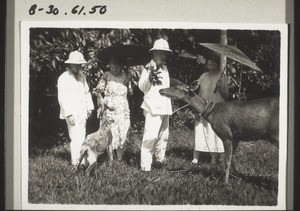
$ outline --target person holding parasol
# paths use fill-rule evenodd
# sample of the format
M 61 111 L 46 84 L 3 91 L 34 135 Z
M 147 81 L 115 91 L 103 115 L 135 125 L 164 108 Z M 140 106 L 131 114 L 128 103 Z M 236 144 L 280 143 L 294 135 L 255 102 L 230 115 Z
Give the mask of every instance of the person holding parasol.
M 199 96 L 209 102 L 213 102 L 218 103 L 227 100 L 229 97 L 229 91 L 231 80 L 225 73 L 227 66 L 221 72 L 219 69 L 220 64 L 220 60 L 219 56 L 222 55 L 227 57 L 242 64 L 251 68 L 254 70 L 262 72 L 258 66 L 248 57 L 240 50 L 236 46 L 219 44 L 217 43 L 199 43 L 197 47 L 200 52 L 208 57 L 206 62 L 208 71 L 200 76 L 199 80 L 200 84 Z M 218 136 L 214 132 L 208 122 L 207 122 L 202 118 L 197 118 L 195 122 L 195 144 L 194 157 L 191 163 L 198 163 L 200 151 L 205 152 L 223 152 L 224 148 L 222 142 Z M 244 71 L 240 71 L 240 78 L 242 78 L 242 72 Z M 239 92 L 241 89 L 241 80 L 239 86 Z
M 124 72 L 121 58 L 115 57 L 117 56 L 112 56 L 109 61 L 109 71 L 104 73 L 95 89 L 94 88 L 94 93 L 97 97 L 98 111 L 98 115 L 101 115 L 102 121 L 100 121 L 100 124 L 106 122 L 105 124 L 100 125 L 100 127 L 110 127 L 112 134 L 112 145 L 111 143 L 112 150 L 116 150 L 117 154 L 117 159 L 121 161 L 123 154 L 123 149 L 124 145 L 130 125 L 130 114 L 128 101 L 127 96 L 132 94 L 131 82 L 129 75 Z
M 208 71 L 201 75 L 199 79 L 200 87 L 198 95 L 209 102 L 213 102 L 217 103 L 225 101 L 229 98 L 229 93 L 228 84 L 230 83 L 230 79 L 225 75 L 220 77 L 222 73 L 219 69 L 220 65 L 220 61 L 219 56 L 213 54 L 206 60 L 206 67 Z M 197 116 L 195 120 L 194 135 L 195 146 L 194 150 L 192 163 L 198 163 L 200 152 L 215 152 L 219 153 L 224 152 L 224 149 L 222 141 L 215 133 L 209 123 L 201 117 Z
M 109 65 L 109 71 L 104 73 L 95 89 L 93 93 L 97 96 L 98 112 L 98 116 L 102 119 L 100 127 L 110 127 L 112 134 L 112 141 L 110 149 L 115 150 L 119 161 L 121 160 L 124 152 L 124 144 L 127 138 L 127 134 L 130 127 L 130 113 L 128 99 L 127 97 L 133 93 L 130 73 L 124 70 L 126 66 L 136 65 L 145 63 L 147 60 L 147 50 L 141 46 L 135 45 L 120 45 L 116 46 L 113 46 L 106 48 L 99 52 L 99 59 Z

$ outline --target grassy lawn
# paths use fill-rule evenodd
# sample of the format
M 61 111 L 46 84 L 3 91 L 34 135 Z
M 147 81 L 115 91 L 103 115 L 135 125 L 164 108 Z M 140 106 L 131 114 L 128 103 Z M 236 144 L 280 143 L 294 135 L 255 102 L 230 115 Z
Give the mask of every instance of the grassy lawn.
M 236 177 L 231 177 L 228 185 L 221 184 L 223 174 L 223 154 L 219 163 L 215 164 L 211 163 L 191 164 L 193 149 L 193 131 L 184 126 L 180 127 L 171 126 L 170 137 L 167 152 L 168 164 L 161 168 L 155 168 L 150 172 L 143 172 L 139 170 L 139 155 L 141 140 L 141 130 L 131 130 L 127 144 L 123 162 L 114 162 L 112 166 L 108 166 L 106 154 L 101 155 L 98 160 L 98 165 L 95 171 L 95 175 L 91 177 L 86 177 L 83 171 L 76 172 L 70 164 L 69 142 L 65 134 L 61 133 L 54 136 L 45 136 L 37 140 L 31 140 L 29 163 L 29 203 L 64 204 L 98 204 L 123 205 L 127 204 L 132 205 L 138 204 L 153 205 L 254 205 L 277 206 L 278 184 L 278 148 L 264 141 L 241 143 L 234 158 L 234 162 L 239 173 Z

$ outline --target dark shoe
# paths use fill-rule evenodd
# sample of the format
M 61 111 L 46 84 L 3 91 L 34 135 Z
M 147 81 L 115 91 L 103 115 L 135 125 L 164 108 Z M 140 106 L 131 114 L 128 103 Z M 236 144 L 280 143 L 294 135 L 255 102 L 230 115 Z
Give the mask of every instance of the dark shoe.
M 160 169 L 166 166 L 167 164 L 167 160 L 165 159 L 162 161 L 156 161 L 153 163 L 153 167 L 157 169 Z
M 205 164 L 205 163 L 207 164 L 211 162 L 212 160 L 212 155 L 208 152 L 201 152 L 199 156 L 199 163 L 201 163 Z

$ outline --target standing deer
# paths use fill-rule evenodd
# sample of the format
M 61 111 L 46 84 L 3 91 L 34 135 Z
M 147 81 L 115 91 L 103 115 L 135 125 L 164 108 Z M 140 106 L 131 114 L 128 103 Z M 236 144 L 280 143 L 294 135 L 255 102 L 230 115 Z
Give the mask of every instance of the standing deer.
M 259 138 L 266 138 L 278 147 L 279 143 L 279 102 L 278 98 L 265 98 L 246 101 L 237 101 L 216 103 L 212 102 L 208 103 L 205 99 L 201 99 L 194 91 L 200 86 L 199 82 L 195 81 L 189 86 L 173 78 L 171 82 L 171 87 L 160 90 L 160 94 L 169 98 L 186 102 L 202 117 L 210 123 L 214 131 L 222 140 L 225 152 L 225 172 L 224 181 L 227 185 L 229 178 L 229 172 L 233 155 L 239 141 L 257 140 Z

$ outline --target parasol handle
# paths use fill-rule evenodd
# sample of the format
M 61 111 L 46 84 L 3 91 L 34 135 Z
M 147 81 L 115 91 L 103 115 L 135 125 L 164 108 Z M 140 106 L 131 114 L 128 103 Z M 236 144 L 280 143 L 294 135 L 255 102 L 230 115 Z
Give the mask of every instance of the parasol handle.
M 226 68 L 227 70 L 227 65 L 226 65 L 223 70 L 219 79 L 218 78 L 218 82 L 222 77 L 225 72 Z M 213 92 L 216 93 L 217 91 L 217 86 L 215 86 L 215 88 Z
M 239 88 L 239 92 L 238 90 L 239 96 L 241 94 L 242 86 L 242 76 L 243 72 L 241 67 L 240 76 Z

